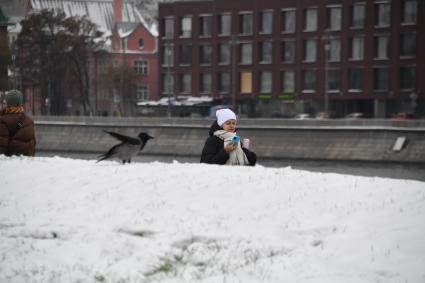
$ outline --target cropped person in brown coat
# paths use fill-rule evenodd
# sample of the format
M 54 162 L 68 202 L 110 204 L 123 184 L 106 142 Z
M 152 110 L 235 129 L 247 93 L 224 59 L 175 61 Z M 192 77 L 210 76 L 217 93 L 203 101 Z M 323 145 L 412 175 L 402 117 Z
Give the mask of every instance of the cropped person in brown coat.
M 24 113 L 23 102 L 23 94 L 18 90 L 11 90 L 6 93 L 6 108 L 0 112 L 0 154 L 4 154 L 8 156 L 15 155 L 19 155 L 34 156 L 35 152 L 35 145 L 36 143 L 34 131 L 34 123 L 32 118 Z

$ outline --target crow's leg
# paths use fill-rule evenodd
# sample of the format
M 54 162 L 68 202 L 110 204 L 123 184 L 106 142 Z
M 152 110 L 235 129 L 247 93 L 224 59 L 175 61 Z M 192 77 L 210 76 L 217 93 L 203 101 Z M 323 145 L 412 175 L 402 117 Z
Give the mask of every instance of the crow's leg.
M 126 161 L 130 164 L 131 163 L 131 159 L 129 159 Z
M 126 160 L 122 160 L 122 163 L 125 164 L 126 162 Z

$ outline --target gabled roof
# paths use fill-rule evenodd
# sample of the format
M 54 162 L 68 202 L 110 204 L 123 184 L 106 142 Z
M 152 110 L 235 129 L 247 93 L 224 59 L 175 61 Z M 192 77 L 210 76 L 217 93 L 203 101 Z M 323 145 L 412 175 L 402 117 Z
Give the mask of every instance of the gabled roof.
M 30 6 L 33 10 L 52 9 L 63 10 L 67 16 L 86 16 L 97 25 L 100 31 L 104 32 L 105 36 L 110 36 L 113 28 L 113 0 L 31 0 Z M 154 36 L 158 35 L 156 24 L 148 24 L 141 15 L 134 5 L 131 3 L 123 1 L 122 20 L 123 22 L 138 23 L 142 23 Z
M 122 38 L 128 37 L 139 25 L 139 23 L 120 22 L 116 24 L 117 32 L 118 30 L 118 35 Z

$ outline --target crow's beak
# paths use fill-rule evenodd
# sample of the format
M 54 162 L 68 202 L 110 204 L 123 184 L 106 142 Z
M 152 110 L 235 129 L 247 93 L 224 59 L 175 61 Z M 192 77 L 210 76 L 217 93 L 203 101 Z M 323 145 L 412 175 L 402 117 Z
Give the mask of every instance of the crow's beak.
M 150 136 L 149 137 L 150 139 L 154 139 L 154 137 Z

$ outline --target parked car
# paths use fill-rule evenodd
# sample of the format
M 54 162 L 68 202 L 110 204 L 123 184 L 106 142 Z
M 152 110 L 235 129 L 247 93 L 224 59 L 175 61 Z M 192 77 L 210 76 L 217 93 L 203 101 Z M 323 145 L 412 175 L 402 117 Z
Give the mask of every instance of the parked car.
M 355 112 L 351 113 L 344 117 L 347 119 L 360 119 L 365 118 L 364 114 L 360 112 Z
M 295 115 L 294 119 L 298 120 L 302 120 L 313 119 L 313 117 L 308 113 L 302 113 Z
M 416 119 L 416 118 L 415 114 L 411 113 L 402 112 L 398 113 L 394 116 L 394 119 L 399 120 L 409 120 Z

